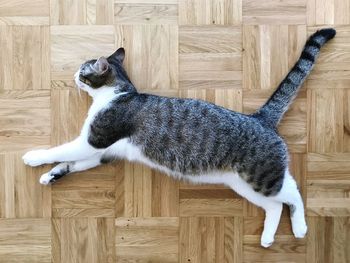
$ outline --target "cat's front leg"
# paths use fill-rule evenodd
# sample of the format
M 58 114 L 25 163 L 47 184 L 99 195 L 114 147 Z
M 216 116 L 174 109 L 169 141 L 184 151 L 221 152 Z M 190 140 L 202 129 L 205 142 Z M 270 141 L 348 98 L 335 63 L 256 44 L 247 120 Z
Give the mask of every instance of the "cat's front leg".
M 35 150 L 27 152 L 22 158 L 25 164 L 32 166 L 38 166 L 44 164 L 48 164 L 56 162 L 65 162 L 81 160 L 90 158 L 95 155 L 99 153 L 104 151 L 104 149 L 97 149 L 91 146 L 87 141 L 87 140 L 82 137 L 79 137 L 74 140 L 68 143 L 46 150 Z
M 42 175 L 40 178 L 39 182 L 42 184 L 46 185 L 50 183 L 53 183 L 66 175 L 67 175 L 74 172 L 82 171 L 90 169 L 100 165 L 101 163 L 101 155 L 99 154 L 89 159 L 77 161 L 69 162 L 64 162 L 57 165 L 52 169 L 48 172 Z

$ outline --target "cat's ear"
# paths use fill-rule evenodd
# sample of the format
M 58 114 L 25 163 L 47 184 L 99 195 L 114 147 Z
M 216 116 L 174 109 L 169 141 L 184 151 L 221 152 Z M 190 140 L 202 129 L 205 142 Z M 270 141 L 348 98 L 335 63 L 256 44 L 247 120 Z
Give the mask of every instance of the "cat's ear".
M 110 58 L 118 60 L 121 63 L 123 63 L 125 56 L 125 52 L 124 48 L 120 48 L 117 50 L 111 55 L 108 57 Z
M 94 67 L 95 71 L 100 74 L 102 74 L 108 70 L 109 66 L 109 64 L 106 58 L 104 57 L 100 57 L 95 63 L 93 67 Z

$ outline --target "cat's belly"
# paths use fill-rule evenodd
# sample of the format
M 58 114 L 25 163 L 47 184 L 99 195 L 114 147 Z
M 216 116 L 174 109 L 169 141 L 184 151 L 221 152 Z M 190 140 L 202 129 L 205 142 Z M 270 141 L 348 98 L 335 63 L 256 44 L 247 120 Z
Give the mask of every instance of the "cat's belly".
M 202 174 L 196 175 L 185 175 L 177 171 L 173 171 L 167 167 L 159 164 L 146 157 L 143 153 L 141 148 L 136 145 L 131 143 L 129 139 L 121 139 L 109 147 L 107 149 L 105 154 L 113 156 L 119 159 L 125 159 L 131 162 L 139 162 L 153 168 L 165 173 L 168 175 L 177 179 L 183 179 L 189 182 L 196 184 L 223 184 L 228 185 L 232 184 L 233 177 L 239 176 L 236 172 L 232 171 L 216 171 L 206 172 Z
M 260 194 L 253 191 L 252 187 L 236 172 L 234 171 L 214 171 L 201 174 L 197 175 L 185 175 L 172 171 L 168 168 L 164 166 L 158 164 L 154 162 L 145 156 L 143 154 L 140 148 L 133 144 L 127 139 L 122 139 L 115 143 L 111 147 L 107 148 L 108 154 L 114 154 L 117 158 L 121 158 L 126 159 L 133 162 L 140 162 L 152 168 L 156 169 L 169 175 L 177 179 L 182 179 L 188 182 L 196 184 L 222 184 L 227 186 L 234 190 L 238 194 L 247 198 L 251 201 L 253 197 L 255 198 L 260 196 Z

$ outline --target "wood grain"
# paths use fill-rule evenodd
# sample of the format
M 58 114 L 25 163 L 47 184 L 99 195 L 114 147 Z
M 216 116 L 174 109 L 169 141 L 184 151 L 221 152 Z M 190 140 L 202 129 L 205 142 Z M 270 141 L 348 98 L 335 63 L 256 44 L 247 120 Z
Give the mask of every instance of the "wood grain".
M 226 88 L 230 89 L 235 88 L 239 89 L 241 87 L 242 75 L 242 61 L 241 52 L 242 44 L 240 27 L 204 26 L 186 26 L 180 27 L 179 36 L 179 80 L 180 88 L 187 88 L 185 89 L 211 88 L 215 89 L 220 88 Z
M 236 259 L 240 260 L 242 255 L 240 238 L 236 238 L 242 233 L 242 221 L 240 217 L 187 217 L 180 219 L 180 240 L 181 244 L 180 249 L 180 255 L 179 262 L 237 262 Z
M 348 25 L 350 22 L 350 16 L 349 18 L 350 10 L 350 5 L 349 1 L 345 0 L 333 0 L 329 1 L 319 0 L 307 0 L 307 24 L 311 26 L 318 25 L 330 24 L 335 25 Z
M 49 51 L 50 50 L 49 43 L 49 26 L 8 26 L 0 25 L 0 41 L 2 48 L 0 53 L 1 53 L 2 62 L 0 68 L 0 90 L 11 90 L 48 89 L 50 78 L 50 70 L 49 66 L 50 62 Z
M 35 169 L 25 166 L 20 158 L 23 152 L 16 153 L 0 154 L 0 218 L 46 218 L 51 217 L 51 191 L 50 187 L 43 187 L 37 183 L 40 174 L 49 168 L 48 165 Z
M 306 24 L 306 0 L 283 0 L 285 1 L 273 0 L 262 1 L 256 0 L 243 0 L 243 23 L 246 24 Z
M 173 25 L 118 25 L 115 27 L 116 33 L 116 44 L 118 47 L 122 46 L 126 48 L 126 59 L 124 64 L 133 83 L 141 90 L 156 91 L 166 92 L 169 90 L 178 90 L 178 27 Z
M 130 0 L 2 0 L 0 7 L 0 262 L 51 262 L 55 263 L 88 262 L 181 262 L 192 263 L 271 262 L 350 263 L 350 16 L 350 2 L 346 0 Z M 127 50 L 124 65 L 133 82 L 140 91 L 164 96 L 201 99 L 240 112 L 253 113 L 267 100 L 298 58 L 308 35 L 325 26 L 335 26 L 338 35 L 324 47 L 310 76 L 278 127 L 280 134 L 287 142 L 290 154 L 289 169 L 296 179 L 305 204 L 309 229 L 307 238 L 299 240 L 293 237 L 287 205 L 285 206 L 273 246 L 268 249 L 261 248 L 260 240 L 264 219 L 264 212 L 223 185 L 192 185 L 183 181 L 177 181 L 145 166 L 121 161 L 68 176 L 51 186 L 41 186 L 38 182 L 40 175 L 51 169 L 51 165 L 34 168 L 26 167 L 20 157 L 29 149 L 49 148 L 66 142 L 78 136 L 91 102 L 87 94 L 76 89 L 73 75 L 84 61 L 101 56 L 108 56 L 120 46 Z
M 116 0 L 114 8 L 115 23 L 120 24 L 173 24 L 177 25 L 178 15 L 178 4 L 176 0 L 169 1 L 144 1 L 138 2 L 127 0 Z
M 209 25 L 213 24 L 222 25 L 230 25 L 239 24 L 242 19 L 242 0 L 214 0 L 210 1 L 192 0 L 179 0 L 179 25 Z
M 162 262 L 167 263 L 174 262 L 178 262 L 178 245 L 179 239 L 178 235 L 179 229 L 179 219 L 176 217 L 167 217 L 161 218 L 153 217 L 151 218 L 117 218 L 115 222 L 116 230 L 116 235 L 115 239 L 116 245 L 115 250 L 117 262 Z
M 0 2 L 0 24 L 3 25 L 49 25 L 49 8 L 50 0 L 40 0 L 36 1 L 26 0 L 14 1 L 8 0 L 4 0 Z
M 53 25 L 96 25 L 113 24 L 113 20 L 114 0 L 92 0 L 79 0 L 75 1 L 63 0 L 50 0 L 50 24 Z
M 115 262 L 115 255 L 113 243 L 114 239 L 114 219 L 110 218 L 96 218 L 86 217 L 84 218 L 61 218 L 52 220 L 53 238 L 52 243 L 54 248 L 59 248 L 61 251 L 54 251 L 53 258 L 53 262 L 93 262 L 97 263 L 102 262 L 106 262 L 110 263 Z
M 12 263 L 19 262 L 29 263 L 34 262 L 51 262 L 51 228 L 50 219 L 44 219 L 35 218 L 31 219 L 0 219 L 0 233 L 1 237 L 0 244 L 0 262 L 10 262 Z

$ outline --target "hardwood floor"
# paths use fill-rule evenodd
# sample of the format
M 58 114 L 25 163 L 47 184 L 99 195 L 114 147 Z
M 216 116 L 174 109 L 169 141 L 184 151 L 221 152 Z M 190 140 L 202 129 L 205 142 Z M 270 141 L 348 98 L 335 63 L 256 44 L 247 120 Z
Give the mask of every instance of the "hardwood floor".
M 127 0 L 15 0 L 0 0 L 0 262 L 51 262 L 58 263 L 81 262 L 190 262 L 195 263 L 224 262 L 304 262 L 341 263 L 350 262 L 350 0 L 344 0 L 149 0 L 145 1 Z M 94 169 L 69 176 L 50 187 L 40 185 L 37 179 L 51 167 L 30 168 L 22 163 L 21 157 L 28 149 L 45 148 L 66 142 L 78 135 L 91 101 L 86 94 L 79 95 L 73 81 L 73 74 L 84 60 L 110 54 L 118 47 L 123 46 L 126 50 L 125 66 L 138 90 L 162 95 L 199 98 L 239 111 L 252 112 L 266 100 L 297 59 L 308 35 L 325 25 L 337 28 L 337 37 L 324 47 L 313 72 L 279 127 L 281 133 L 288 143 L 291 154 L 290 167 L 300 186 L 307 208 L 309 230 L 307 238 L 298 241 L 292 235 L 288 211 L 285 207 L 274 245 L 268 249 L 260 248 L 260 240 L 263 222 L 262 210 L 252 205 L 227 188 L 221 186 L 191 185 L 173 180 L 141 165 L 123 162 Z

